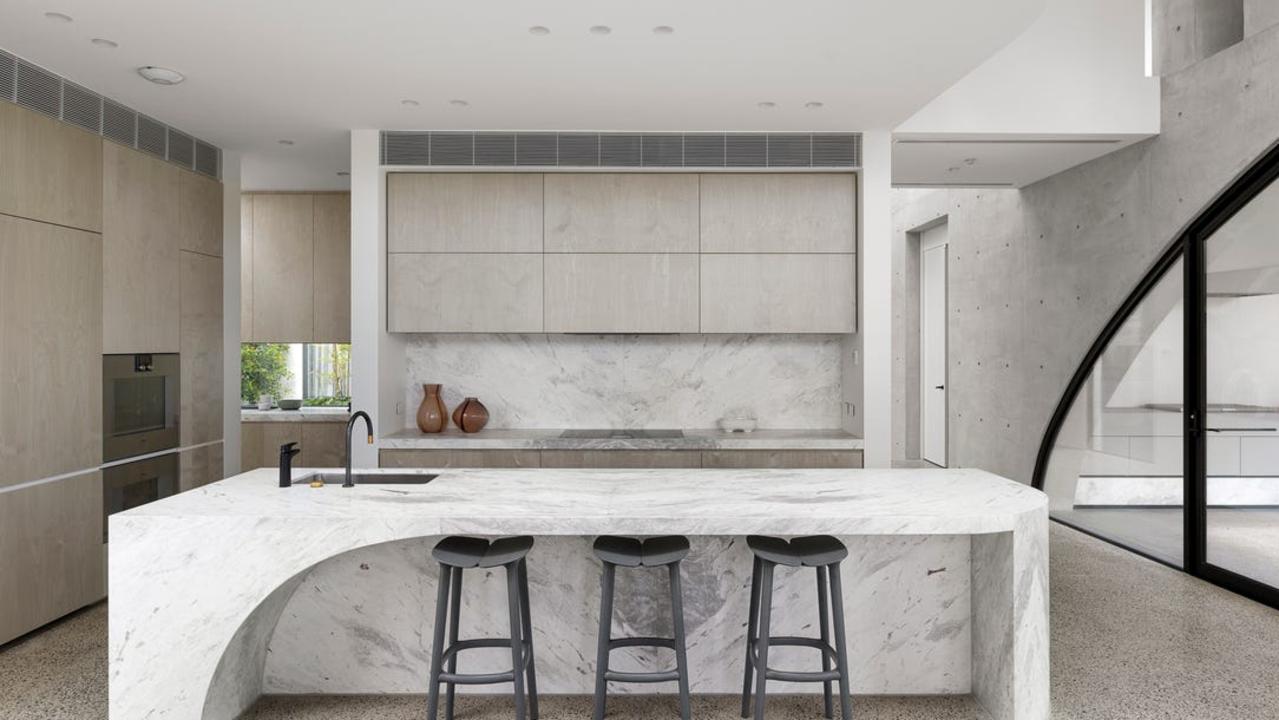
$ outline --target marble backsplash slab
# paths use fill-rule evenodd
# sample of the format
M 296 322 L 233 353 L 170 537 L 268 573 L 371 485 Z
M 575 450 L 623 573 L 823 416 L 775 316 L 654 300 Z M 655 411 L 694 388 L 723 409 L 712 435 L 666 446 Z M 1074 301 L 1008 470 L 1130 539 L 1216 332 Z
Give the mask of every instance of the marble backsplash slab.
M 445 402 L 451 410 L 464 396 L 477 396 L 490 409 L 490 428 L 711 428 L 731 410 L 744 410 L 758 418 L 760 428 L 816 429 L 841 427 L 841 335 L 540 335 L 492 334 L 470 335 L 413 335 L 406 349 L 405 427 L 413 427 L 424 383 L 442 383 Z

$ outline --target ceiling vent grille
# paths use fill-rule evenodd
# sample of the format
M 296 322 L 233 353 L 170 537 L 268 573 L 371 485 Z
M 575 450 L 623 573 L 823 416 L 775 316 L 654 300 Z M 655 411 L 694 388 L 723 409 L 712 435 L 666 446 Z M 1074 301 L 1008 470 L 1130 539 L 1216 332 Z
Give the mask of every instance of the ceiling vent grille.
M 617 168 L 860 168 L 862 148 L 860 133 L 631 133 L 547 132 L 525 133 L 475 132 L 384 131 L 381 135 L 381 163 L 386 166 L 510 167 Z
M 137 149 L 153 154 L 163 159 L 167 159 L 167 129 L 164 124 L 144 115 L 139 114 L 137 130 Z
M 15 103 L 84 129 L 126 146 L 145 151 L 184 167 L 220 179 L 220 149 L 150 118 L 138 114 L 135 110 L 106 98 L 0 49 L 0 100 Z
M 62 119 L 66 122 L 76 125 L 97 134 L 101 133 L 102 113 L 103 103 L 102 98 L 95 93 L 68 82 L 63 83 Z
M 16 58 L 10 54 L 0 51 L 0 99 L 11 102 L 15 102 L 16 64 Z
M 59 117 L 61 108 L 61 85 L 60 78 L 29 63 L 19 60 L 16 64 L 16 102 L 23 106 L 46 114 L 55 118 Z

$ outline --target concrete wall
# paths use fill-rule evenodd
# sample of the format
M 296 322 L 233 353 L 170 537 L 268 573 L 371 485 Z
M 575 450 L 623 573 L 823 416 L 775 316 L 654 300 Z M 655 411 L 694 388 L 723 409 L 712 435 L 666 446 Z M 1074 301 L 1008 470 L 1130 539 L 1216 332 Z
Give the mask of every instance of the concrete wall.
M 1163 79 L 1162 134 L 1019 190 L 897 190 L 894 203 L 893 423 L 895 460 L 910 458 L 911 426 L 917 426 L 918 404 L 907 393 L 917 349 L 917 271 L 908 259 L 913 231 L 945 217 L 950 227 L 950 459 L 953 466 L 980 467 L 1027 482 L 1049 417 L 1083 355 L 1123 299 L 1181 228 L 1242 170 L 1279 139 L 1279 27 L 1272 27 Z
M 1152 35 L 1154 39 L 1154 70 L 1157 75 L 1169 75 L 1180 71 L 1242 40 L 1245 34 L 1245 0 L 1152 0 Z M 1255 4 L 1263 0 L 1252 0 Z M 1264 0 L 1271 3 L 1275 0 Z
M 1279 0 L 1244 0 L 1244 30 L 1245 36 L 1251 36 L 1279 24 Z

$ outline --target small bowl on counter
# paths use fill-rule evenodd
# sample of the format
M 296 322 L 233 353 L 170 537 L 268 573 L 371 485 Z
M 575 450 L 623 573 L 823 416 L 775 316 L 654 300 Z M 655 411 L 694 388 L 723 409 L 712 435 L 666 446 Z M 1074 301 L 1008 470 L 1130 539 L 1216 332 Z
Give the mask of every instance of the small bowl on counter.
M 722 418 L 718 422 L 719 426 L 722 431 L 728 433 L 746 433 L 753 432 L 757 427 L 757 421 L 754 417 L 742 416 L 735 416 Z
M 301 409 L 303 401 L 300 399 L 281 399 L 277 402 L 280 410 L 296 411 Z

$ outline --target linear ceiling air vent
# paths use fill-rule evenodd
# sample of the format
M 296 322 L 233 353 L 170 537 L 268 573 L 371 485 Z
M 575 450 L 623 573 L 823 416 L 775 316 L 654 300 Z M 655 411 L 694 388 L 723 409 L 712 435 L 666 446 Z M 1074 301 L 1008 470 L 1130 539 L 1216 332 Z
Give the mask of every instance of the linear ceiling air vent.
M 81 87 L 68 82 L 63 82 L 62 120 L 78 126 L 97 134 L 101 132 L 102 114 L 102 98 L 95 93 Z
M 219 152 L 218 148 L 202 141 L 197 140 L 195 144 L 195 151 L 194 170 L 198 172 L 214 178 L 220 177 L 219 158 Z
M 854 133 L 649 133 L 535 132 L 522 133 L 451 131 L 382 131 L 381 136 L 381 159 L 384 166 L 522 167 L 605 168 L 861 168 L 861 135 Z
M 187 169 L 192 169 L 194 161 L 194 138 L 172 128 L 168 128 L 168 160 Z
M 23 106 L 46 114 L 55 118 L 59 118 L 61 107 L 61 81 L 57 76 L 29 63 L 19 60 L 16 64 L 16 102 Z
M 15 102 L 16 63 L 17 61 L 15 57 L 0 50 L 0 99 L 11 102 Z
M 15 103 L 87 130 L 125 146 L 142 150 L 216 178 L 220 178 L 220 149 L 150 118 L 140 116 L 135 110 L 97 94 L 57 75 L 0 49 L 0 100 Z

